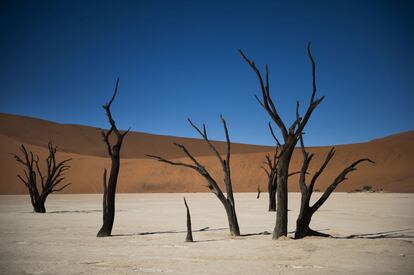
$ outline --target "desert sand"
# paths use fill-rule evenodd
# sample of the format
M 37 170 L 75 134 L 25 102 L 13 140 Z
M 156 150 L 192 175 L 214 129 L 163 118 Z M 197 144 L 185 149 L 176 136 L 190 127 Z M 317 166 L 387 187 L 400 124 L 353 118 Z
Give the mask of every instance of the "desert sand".
M 32 118 L 0 114 L 0 164 L 2 168 L 0 175 L 0 194 L 26 194 L 25 188 L 16 176 L 22 169 L 10 155 L 19 151 L 20 144 L 24 144 L 44 158 L 47 152 L 47 142 L 51 139 L 59 148 L 58 159 L 72 158 L 72 168 L 67 174 L 67 181 L 73 183 L 63 193 L 101 193 L 103 169 L 109 167 L 109 159 L 106 155 L 105 145 L 101 140 L 99 129 L 76 125 L 64 125 Z M 213 172 L 218 178 L 222 178 L 221 169 L 217 160 L 203 140 L 152 135 L 143 133 L 131 132 L 126 138 L 121 152 L 122 156 L 118 190 L 124 193 L 147 192 L 208 192 L 203 179 L 193 171 L 182 167 L 174 167 L 146 158 L 144 154 L 153 154 L 185 162 L 189 161 L 172 143 L 176 141 L 185 144 L 193 155 L 197 156 L 200 162 Z M 340 171 L 357 159 L 368 157 L 375 161 L 375 165 L 363 163 L 357 170 L 349 175 L 349 179 L 338 187 L 337 191 L 353 191 L 367 185 L 376 190 L 382 190 L 386 192 L 414 192 L 414 130 L 364 143 L 336 146 L 337 153 L 318 181 L 316 188 L 322 191 Z M 266 154 L 272 154 L 272 147 L 240 144 L 233 144 L 231 165 L 234 190 L 238 192 L 254 192 L 259 184 L 264 192 L 268 186 L 265 173 L 261 168 Z M 314 173 L 324 159 L 330 147 L 312 147 L 308 150 L 315 155 L 309 171 Z M 300 170 L 302 159 L 301 151 L 295 151 L 291 164 L 291 172 Z M 289 179 L 289 191 L 299 191 L 298 176 L 294 176 Z M 224 153 L 225 143 L 216 141 L 219 150 Z
M 33 214 L 27 195 L 0 196 L 0 274 L 329 274 L 414 274 L 414 218 L 412 214 L 414 207 L 414 194 L 335 193 L 313 218 L 312 227 L 335 236 L 335 238 L 307 238 L 300 240 L 285 239 L 274 241 L 270 235 L 260 233 L 273 231 L 276 213 L 267 212 L 267 197 L 262 195 L 257 201 L 255 193 L 236 193 L 236 201 L 242 237 L 230 237 L 224 210 L 214 195 L 208 193 L 198 194 L 174 194 L 118 194 L 117 199 L 117 210 L 112 238 L 95 238 L 102 221 L 101 196 L 97 194 L 83 195 L 50 195 L 46 205 L 48 214 Z M 186 195 L 192 216 L 195 243 L 185 243 L 185 210 L 182 198 Z M 293 231 L 299 207 L 299 193 L 289 193 L 289 231 Z M 346 238 L 355 234 L 355 238 Z

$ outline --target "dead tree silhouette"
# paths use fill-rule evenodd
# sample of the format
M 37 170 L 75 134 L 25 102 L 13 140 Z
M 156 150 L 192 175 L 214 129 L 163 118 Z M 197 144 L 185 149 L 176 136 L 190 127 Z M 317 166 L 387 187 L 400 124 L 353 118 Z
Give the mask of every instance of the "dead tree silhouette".
M 240 49 L 239 51 L 242 57 L 255 73 L 259 81 L 262 95 L 262 100 L 255 96 L 259 103 L 266 111 L 273 121 L 279 128 L 283 138 L 284 144 L 282 144 L 277 140 L 280 151 L 278 158 L 276 176 L 277 174 L 277 190 L 276 194 L 277 198 L 276 202 L 277 206 L 276 223 L 273 233 L 273 240 L 287 235 L 288 215 L 288 176 L 289 166 L 292 154 L 301 134 L 310 118 L 315 108 L 321 103 L 324 98 L 323 95 L 321 98 L 315 99 L 316 91 L 316 66 L 311 51 L 311 44 L 309 43 L 307 47 L 307 52 L 312 68 L 312 92 L 309 105 L 303 117 L 298 117 L 288 129 L 278 113 L 276 106 L 270 96 L 270 92 L 268 72 L 268 65 L 265 66 L 265 79 L 263 79 L 262 74 L 256 66 L 254 62 L 247 58 L 247 57 Z M 299 106 L 298 102 L 296 108 L 298 111 Z
M 227 196 L 224 195 L 216 180 L 212 177 L 205 167 L 198 162 L 183 144 L 173 143 L 184 152 L 191 160 L 194 164 L 190 164 L 172 161 L 166 159 L 159 156 L 151 155 L 146 155 L 149 157 L 168 164 L 176 166 L 181 166 L 193 169 L 206 179 L 208 188 L 213 192 L 224 206 L 227 216 L 231 235 L 236 236 L 240 236 L 240 231 L 237 218 L 231 178 L 230 161 L 230 155 L 231 145 L 226 122 L 224 118 L 220 116 L 224 129 L 227 145 L 227 151 L 226 158 L 223 159 L 216 147 L 211 143 L 207 135 L 206 127 L 203 123 L 203 130 L 199 129 L 189 118 L 188 120 L 191 126 L 202 136 L 204 140 L 217 157 L 222 167 L 224 178 L 224 182 Z
M 122 133 L 119 131 L 113 118 L 110 107 L 116 96 L 119 84 L 119 77 L 116 82 L 114 93 L 110 101 L 102 106 L 105 111 L 106 115 L 111 126 L 111 128 L 107 131 L 102 130 L 101 132 L 103 140 L 106 144 L 108 153 L 111 158 L 111 168 L 108 182 L 107 180 L 107 170 L 104 168 L 103 179 L 103 224 L 96 237 L 105 237 L 111 235 L 115 214 L 115 198 L 117 181 L 120 167 L 120 153 L 124 137 L 129 133 L 129 129 Z M 109 139 L 112 133 L 114 133 L 116 140 L 114 144 L 111 144 Z
M 186 208 L 187 220 L 186 219 L 187 229 L 186 242 L 193 242 L 192 230 L 191 221 L 191 217 L 188 205 L 186 200 L 184 196 L 184 203 Z
M 320 198 L 311 206 L 310 205 L 311 197 L 317 180 L 329 163 L 333 157 L 335 153 L 334 147 L 330 149 L 322 165 L 313 176 L 309 184 L 306 183 L 306 176 L 309 165 L 314 155 L 306 152 L 302 135 L 300 139 L 301 148 L 303 156 L 303 163 L 300 175 L 299 186 L 300 184 L 301 198 L 301 203 L 300 212 L 296 222 L 296 226 L 295 239 L 299 239 L 308 236 L 317 236 L 328 237 L 330 235 L 312 230 L 309 226 L 313 215 L 323 204 L 329 197 L 339 184 L 347 179 L 348 172 L 349 173 L 356 170 L 356 166 L 361 163 L 366 161 L 371 163 L 375 163 L 371 160 L 365 157 L 354 162 L 343 170 L 326 189 Z
M 72 159 L 68 159 L 58 162 L 56 160 L 57 147 L 52 144 L 52 142 L 48 142 L 48 148 L 49 154 L 46 160 L 46 175 L 43 174 L 40 168 L 38 155 L 35 156 L 32 151 L 28 151 L 24 145 L 21 145 L 20 149 L 24 157 L 21 157 L 16 154 L 13 155 L 17 162 L 21 163 L 24 167 L 23 171 L 24 175 L 17 175 L 19 179 L 23 182 L 27 189 L 28 189 L 34 211 L 38 213 L 46 213 L 45 203 L 48 196 L 49 195 L 54 192 L 58 192 L 64 189 L 72 183 L 68 183 L 60 187 L 57 186 L 65 179 L 64 174 L 70 167 L 67 163 Z M 40 193 L 38 187 L 38 181 L 39 179 L 41 188 Z

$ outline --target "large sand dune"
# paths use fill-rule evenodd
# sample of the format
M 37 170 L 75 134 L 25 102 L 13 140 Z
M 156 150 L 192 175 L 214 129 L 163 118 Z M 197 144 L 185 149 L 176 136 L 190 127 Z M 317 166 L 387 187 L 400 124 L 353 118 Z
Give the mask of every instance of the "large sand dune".
M 0 114 L 0 134 L 8 136 L 20 143 L 36 145 L 43 147 L 51 140 L 60 147 L 61 151 L 93 156 L 103 157 L 107 157 L 106 145 L 102 142 L 101 131 L 99 128 L 79 125 L 61 124 L 29 117 L 4 114 Z M 175 158 L 185 156 L 181 151 L 171 144 L 177 142 L 192 148 L 192 153 L 196 156 L 211 155 L 210 149 L 199 139 L 177 137 L 156 135 L 132 131 L 128 135 L 123 144 L 122 153 L 122 158 L 146 158 L 145 154 L 162 154 L 168 158 Z M 264 152 L 269 151 L 272 147 L 234 143 L 232 149 L 233 153 L 241 153 Z M 220 152 L 225 152 L 225 143 L 221 142 L 214 142 Z
M 0 163 L 2 168 L 0 175 L 0 194 L 20 194 L 26 192 L 22 183 L 18 182 L 16 175 L 21 169 L 9 154 L 17 151 L 20 144 L 26 144 L 43 158 L 47 152 L 45 147 L 51 138 L 61 149 L 58 158 L 72 158 L 72 167 L 67 176 L 67 180 L 73 184 L 63 191 L 69 193 L 92 193 L 101 192 L 102 170 L 110 165 L 105 153 L 105 148 L 97 128 L 74 125 L 63 125 L 31 118 L 8 115 L 0 115 Z M 171 143 L 175 141 L 184 143 L 195 156 L 220 179 L 222 177 L 219 165 L 215 158 L 201 140 L 160 136 L 141 133 L 132 133 L 126 137 L 125 146 L 122 151 L 123 157 L 118 186 L 118 192 L 200 192 L 207 191 L 203 179 L 193 171 L 183 168 L 170 166 L 145 158 L 143 154 L 160 154 L 167 158 L 180 158 L 184 162 L 188 161 Z M 366 185 L 372 186 L 375 190 L 382 190 L 390 192 L 414 192 L 414 131 L 412 131 L 364 143 L 336 146 L 337 152 L 332 162 L 321 177 L 316 189 L 323 190 L 342 169 L 358 158 L 368 157 L 375 161 L 376 165 L 366 164 L 360 165 L 358 170 L 349 175 L 349 180 L 338 187 L 337 191 L 350 191 L 361 188 Z M 234 144 L 231 166 L 235 192 L 255 191 L 259 184 L 264 191 L 267 184 L 265 174 L 261 168 L 265 155 L 271 152 L 273 148 L 261 146 Z M 309 172 L 313 172 L 323 160 L 330 147 L 308 148 L 315 156 Z M 291 171 L 300 170 L 303 156 L 296 150 L 292 159 Z M 289 182 L 289 191 L 298 191 L 298 176 L 292 176 Z M 224 149 L 224 143 L 217 141 L 220 150 Z

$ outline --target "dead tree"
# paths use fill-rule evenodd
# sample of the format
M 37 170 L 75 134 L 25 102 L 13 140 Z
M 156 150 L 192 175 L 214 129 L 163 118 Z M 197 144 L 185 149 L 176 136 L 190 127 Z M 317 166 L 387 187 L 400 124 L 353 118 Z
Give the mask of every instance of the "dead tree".
M 259 199 L 260 197 L 261 192 L 260 185 L 258 185 L 257 188 L 257 195 L 256 199 Z
M 315 76 L 316 72 L 316 68 L 314 60 L 311 53 L 310 42 L 307 47 L 307 52 L 312 68 L 312 92 L 309 104 L 303 117 L 298 117 L 288 129 L 278 113 L 276 106 L 270 96 L 270 92 L 268 72 L 268 65 L 265 66 L 265 79 L 263 78 L 261 73 L 253 61 L 251 61 L 240 49 L 239 51 L 244 60 L 245 60 L 255 73 L 259 81 L 262 96 L 262 100 L 255 96 L 259 103 L 266 111 L 273 121 L 279 128 L 284 142 L 283 144 L 278 143 L 280 150 L 277 166 L 277 170 L 276 174 L 277 178 L 277 207 L 276 224 L 273 233 L 273 240 L 287 235 L 288 215 L 288 174 L 290 161 L 295 147 L 301 134 L 310 118 L 313 111 L 322 101 L 324 97 L 315 99 L 316 91 L 316 80 Z M 299 103 L 297 103 L 297 110 L 299 107 Z
M 306 183 L 306 176 L 309 165 L 314 155 L 306 152 L 302 137 L 300 137 L 301 148 L 303 155 L 303 163 L 299 182 L 301 194 L 301 206 L 299 215 L 296 222 L 296 226 L 295 239 L 299 239 L 308 236 L 317 236 L 328 237 L 330 235 L 312 230 L 309 226 L 313 215 L 323 204 L 329 197 L 339 184 L 347 179 L 348 172 L 349 173 L 356 170 L 356 166 L 361 163 L 366 161 L 371 163 L 375 163 L 371 160 L 365 157 L 354 162 L 343 170 L 326 189 L 320 198 L 311 206 L 310 205 L 311 197 L 317 180 L 329 163 L 333 157 L 335 153 L 334 147 L 330 149 L 323 163 L 313 176 L 309 184 Z
M 116 82 L 114 93 L 110 101 L 102 106 L 105 111 L 107 117 L 111 128 L 107 131 L 102 130 L 101 132 L 103 140 L 106 144 L 108 153 L 111 159 L 111 168 L 108 182 L 106 178 L 107 172 L 105 168 L 103 175 L 103 224 L 96 237 L 105 237 L 111 235 L 115 214 L 115 198 L 117 181 L 120 167 L 120 153 L 123 140 L 129 131 L 128 130 L 121 133 L 118 129 L 114 120 L 110 109 L 111 105 L 115 98 L 118 90 L 119 77 Z M 111 134 L 115 134 L 115 143 L 111 145 L 110 138 Z
M 275 212 L 276 210 L 276 201 L 277 179 L 277 166 L 279 158 L 279 154 L 278 156 L 279 151 L 279 147 L 277 146 L 276 145 L 275 150 L 271 159 L 269 155 L 266 155 L 266 160 L 264 163 L 267 167 L 262 166 L 268 178 L 268 190 L 269 200 L 268 211 L 271 212 Z M 288 177 L 301 173 L 298 170 L 297 172 L 293 172 L 288 174 Z M 274 134 L 271 128 L 270 128 L 273 136 Z M 270 125 L 269 123 L 269 127 L 272 127 Z
M 278 147 L 276 147 L 275 151 L 272 158 L 271 159 L 269 155 L 266 155 L 266 160 L 265 165 L 266 163 L 267 167 L 262 166 L 267 176 L 268 180 L 268 185 L 267 183 L 269 200 L 268 211 L 276 211 L 276 203 L 277 175 L 277 168 L 276 170 L 277 161 Z
M 165 163 L 176 166 L 181 166 L 193 169 L 206 179 L 207 186 L 217 197 L 225 208 L 228 220 L 230 233 L 234 236 L 240 236 L 240 231 L 237 218 L 231 178 L 230 163 L 230 152 L 231 146 L 226 121 L 221 115 L 220 117 L 224 127 L 227 145 L 227 151 L 226 158 L 223 159 L 216 147 L 211 142 L 208 137 L 205 125 L 203 123 L 203 130 L 199 129 L 189 118 L 188 120 L 191 126 L 200 134 L 216 156 L 221 164 L 224 176 L 224 183 L 226 190 L 226 197 L 223 193 L 217 182 L 204 167 L 195 159 L 184 145 L 176 143 L 173 143 L 184 152 L 191 160 L 194 164 L 190 164 L 172 161 L 158 156 L 148 155 L 147 156 Z
M 193 242 L 192 230 L 191 221 L 191 217 L 188 205 L 187 204 L 185 197 L 184 198 L 184 203 L 186 208 L 187 218 L 187 231 L 186 242 Z
M 20 149 L 23 155 L 23 157 L 13 154 L 15 159 L 24 166 L 23 175 L 17 175 L 19 179 L 23 182 L 27 189 L 28 189 L 34 211 L 38 213 L 46 213 L 45 203 L 48 195 L 54 192 L 60 191 L 70 185 L 70 182 L 60 187 L 57 186 L 65 179 L 64 175 L 66 170 L 67 170 L 71 167 L 67 163 L 72 159 L 68 159 L 58 162 L 56 160 L 57 147 L 52 144 L 52 142 L 48 142 L 48 148 L 49 154 L 46 160 L 46 173 L 45 175 L 41 172 L 38 155 L 35 156 L 32 151 L 28 151 L 24 145 L 21 145 Z M 38 181 L 39 179 L 41 188 L 40 193 L 38 187 Z

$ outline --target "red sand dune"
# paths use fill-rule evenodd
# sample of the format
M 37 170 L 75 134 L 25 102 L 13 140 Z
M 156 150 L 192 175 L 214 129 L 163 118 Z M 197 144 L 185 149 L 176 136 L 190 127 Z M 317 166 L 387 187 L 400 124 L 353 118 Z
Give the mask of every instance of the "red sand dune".
M 105 167 L 109 168 L 109 160 L 106 155 L 105 147 L 101 139 L 99 129 L 77 125 L 64 125 L 37 119 L 12 115 L 0 114 L 0 163 L 2 168 L 0 175 L 0 194 L 17 194 L 26 193 L 25 188 L 15 175 L 23 169 L 9 154 L 17 152 L 20 144 L 24 144 L 44 158 L 47 152 L 47 141 L 52 140 L 60 149 L 57 159 L 72 158 L 72 168 L 67 174 L 67 180 L 72 183 L 63 193 L 94 193 L 101 192 L 102 180 L 102 172 Z M 118 185 L 118 192 L 200 192 L 207 191 L 204 180 L 193 171 L 180 167 L 173 167 L 145 158 L 144 154 L 157 154 L 170 159 L 179 158 L 184 162 L 189 162 L 171 142 L 184 143 L 188 148 L 218 179 L 222 178 L 219 164 L 202 140 L 155 135 L 133 132 L 126 137 L 122 153 L 123 157 Z M 414 192 L 414 130 L 364 143 L 336 146 L 337 153 L 319 180 L 316 189 L 323 190 L 342 169 L 358 158 L 368 157 L 375 161 L 375 165 L 365 163 L 349 175 L 349 179 L 338 187 L 337 191 L 351 191 L 369 184 L 375 190 L 382 189 L 389 192 Z M 267 184 L 265 174 L 260 167 L 266 154 L 272 152 L 272 147 L 240 144 L 234 144 L 231 164 L 233 183 L 235 192 L 256 191 L 258 184 L 264 192 Z M 313 147 L 308 150 L 316 155 L 309 170 L 312 174 L 324 159 L 330 147 Z M 291 171 L 299 171 L 302 161 L 301 151 L 295 151 L 292 161 Z M 289 181 L 289 191 L 298 191 L 298 176 L 292 176 Z M 225 143 L 215 142 L 223 153 Z

